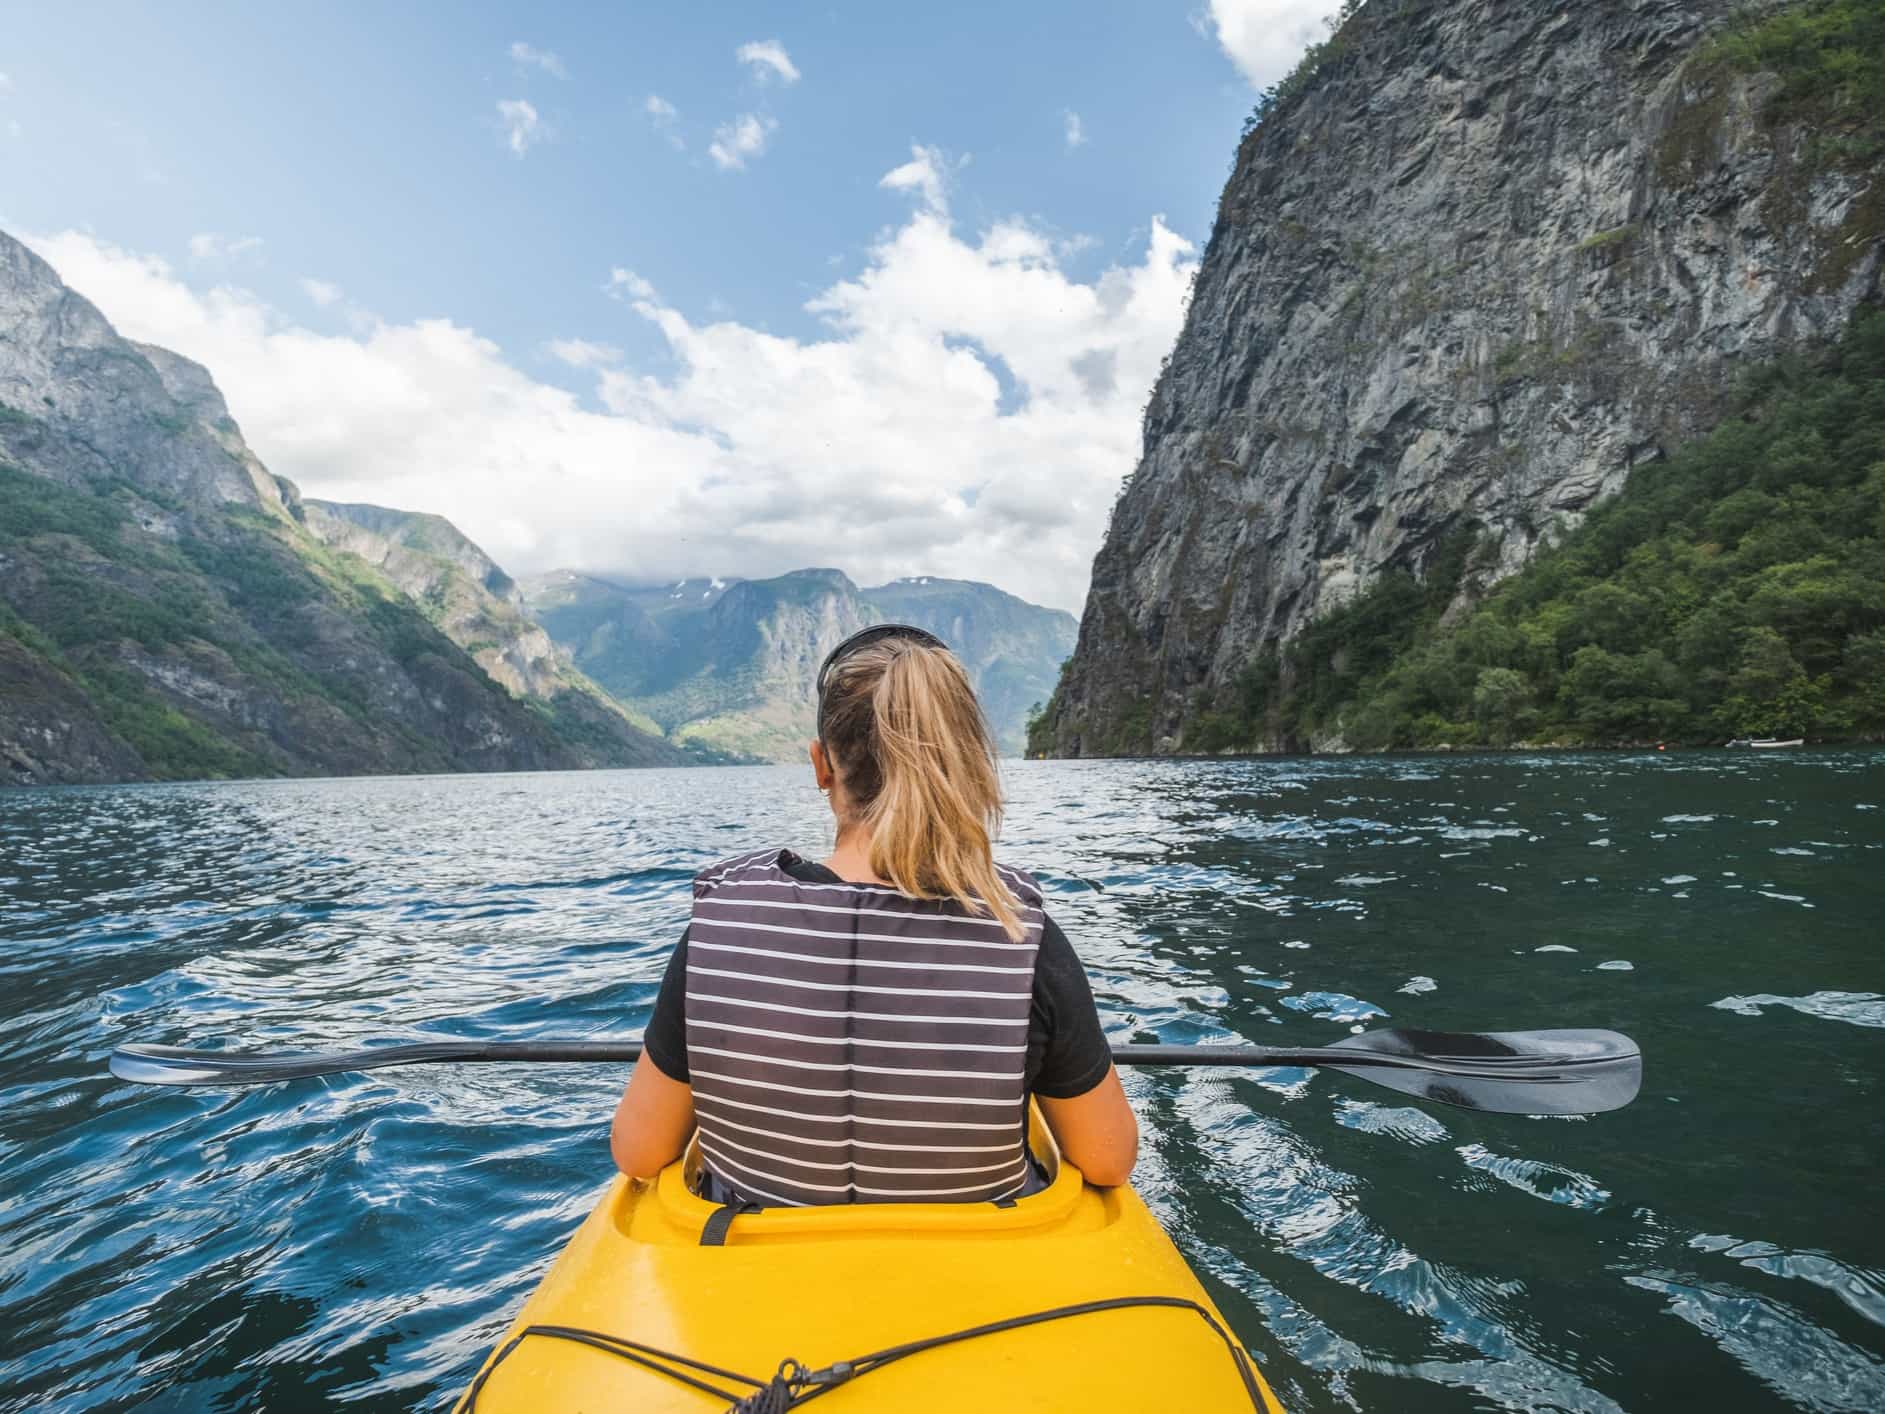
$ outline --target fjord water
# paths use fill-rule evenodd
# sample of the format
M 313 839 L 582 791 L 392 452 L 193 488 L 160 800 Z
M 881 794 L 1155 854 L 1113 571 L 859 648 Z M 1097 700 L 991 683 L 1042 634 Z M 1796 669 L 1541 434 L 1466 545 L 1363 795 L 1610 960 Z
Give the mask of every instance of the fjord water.
M 1873 753 L 1675 754 L 1010 764 L 1005 858 L 1036 871 L 1085 960 L 1115 1039 L 1321 1044 L 1364 1024 L 1460 1029 L 1614 1026 L 1643 1044 L 1646 1086 L 1633 1108 L 1585 1120 L 1488 1116 L 1425 1105 L 1337 1074 L 1160 1070 L 1126 1076 L 1146 1133 L 1137 1181 L 1292 1409 L 1885 1409 L 1885 1226 L 1878 1222 L 1885 1072 L 1885 758 Z M 393 1039 L 632 1036 L 647 1013 L 697 867 L 775 841 L 819 850 L 828 824 L 805 770 L 774 768 L 67 789 L 0 795 L 0 1330 L 0 1409 L 434 1409 L 464 1383 L 610 1174 L 605 1129 L 624 1071 L 566 1066 L 419 1069 L 222 1092 L 134 1089 L 106 1076 L 104 1056 L 122 1041 L 314 1047 Z M 1121 1408 L 1158 1408 L 1158 1350 L 1120 1351 Z M 780 1351 L 819 1361 L 860 1351 Z

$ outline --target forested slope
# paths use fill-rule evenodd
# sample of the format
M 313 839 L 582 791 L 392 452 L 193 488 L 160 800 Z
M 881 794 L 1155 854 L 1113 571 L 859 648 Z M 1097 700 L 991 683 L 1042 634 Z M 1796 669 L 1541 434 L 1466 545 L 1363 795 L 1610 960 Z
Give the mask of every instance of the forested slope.
M 1751 735 L 1885 737 L 1885 311 L 1861 315 L 1839 346 L 1821 357 L 1788 359 L 1752 378 L 1735 417 L 1664 463 L 1639 468 L 1619 495 L 1462 616 L 1442 617 L 1462 581 L 1470 587 L 1483 545 L 1458 537 L 1424 584 L 1398 572 L 1300 634 L 1282 654 L 1265 655 L 1241 677 L 1229 702 L 1200 721 L 1195 742 L 1204 751 L 1247 749 L 1264 740 L 1368 749 L 1537 743 L 1706 742 Z

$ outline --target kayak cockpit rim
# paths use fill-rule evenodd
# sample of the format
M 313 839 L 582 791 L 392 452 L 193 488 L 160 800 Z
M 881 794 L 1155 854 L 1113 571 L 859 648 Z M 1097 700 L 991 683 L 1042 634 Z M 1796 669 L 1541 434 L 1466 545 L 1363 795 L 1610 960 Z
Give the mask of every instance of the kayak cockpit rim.
M 1060 1151 L 1036 1103 L 1030 1100 L 1028 1130 L 1030 1153 L 1050 1181 L 1040 1191 L 1002 1203 L 859 1203 L 799 1207 L 777 1206 L 742 1214 L 730 1229 L 727 1242 L 851 1240 L 877 1233 L 920 1238 L 926 1231 L 954 1239 L 966 1232 L 1015 1233 L 1060 1223 L 1072 1216 L 1086 1186 L 1084 1177 L 1074 1166 L 1062 1162 Z M 674 1231 L 699 1233 L 721 1206 L 700 1195 L 702 1163 L 697 1136 L 690 1138 L 681 1162 L 665 1169 L 656 1179 L 632 1181 L 653 1186 L 653 1197 Z

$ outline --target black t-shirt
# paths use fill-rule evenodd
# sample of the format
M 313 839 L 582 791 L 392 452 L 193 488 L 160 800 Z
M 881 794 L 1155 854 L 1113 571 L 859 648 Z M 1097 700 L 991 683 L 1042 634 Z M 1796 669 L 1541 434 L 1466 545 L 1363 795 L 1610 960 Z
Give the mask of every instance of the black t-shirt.
M 1110 1048 L 1102 1030 L 1086 974 L 1068 939 L 1051 918 L 1045 918 L 1034 972 L 1025 1077 L 1030 1092 L 1062 1100 L 1084 1094 L 1104 1079 L 1111 1062 Z M 684 931 L 667 967 L 643 1040 L 645 1053 L 670 1079 L 689 1080 L 684 1011 L 688 933 Z M 785 867 L 800 882 L 823 884 L 842 883 L 843 879 L 822 865 L 798 859 Z

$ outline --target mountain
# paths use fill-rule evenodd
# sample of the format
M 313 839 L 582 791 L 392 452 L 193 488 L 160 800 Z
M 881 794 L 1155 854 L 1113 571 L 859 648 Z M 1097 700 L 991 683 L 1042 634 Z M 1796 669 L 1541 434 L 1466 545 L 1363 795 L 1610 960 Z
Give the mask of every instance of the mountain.
M 1024 751 L 1027 719 L 1050 697 L 1061 665 L 1072 651 L 1078 624 L 1070 614 L 1034 605 L 986 584 L 919 575 L 860 592 L 882 620 L 910 623 L 934 633 L 950 645 L 967 669 L 1004 754 L 1020 754 Z
M 1885 203 L 1878 116 L 1885 108 L 1880 0 L 1824 0 L 1746 8 L 1734 0 L 1594 0 L 1564 7 L 1501 0 L 1369 0 L 1266 97 L 1237 151 L 1179 340 L 1147 404 L 1142 460 L 1123 489 L 1096 562 L 1076 648 L 1034 740 L 1039 748 L 1070 756 L 1222 747 L 1226 720 L 1256 724 L 1241 748 L 1341 747 L 1348 741 L 1331 711 L 1282 722 L 1264 704 L 1301 689 L 1304 672 L 1341 678 L 1363 641 L 1377 669 L 1415 624 L 1451 624 L 1487 591 L 1573 531 L 1599 504 L 1723 421 L 1751 369 L 1832 344 L 1862 305 L 1878 300 Z M 1291 651 L 1307 632 L 1386 584 L 1405 608 L 1330 636 L 1322 659 Z
M 1045 700 L 1073 641 L 1072 616 L 1028 603 L 987 584 L 924 576 L 863 590 L 835 569 L 807 569 L 766 580 L 686 580 L 659 586 L 632 586 L 565 570 L 523 582 L 528 609 L 585 672 L 624 703 L 653 720 L 675 740 L 773 760 L 799 760 L 815 730 L 815 675 L 824 657 L 843 638 L 872 622 L 899 621 L 925 628 L 948 642 L 970 672 L 1003 752 L 1021 751 L 1029 708 Z
M 431 623 L 473 658 L 485 673 L 514 697 L 550 703 L 582 732 L 617 731 L 622 721 L 642 733 L 659 736 L 659 730 L 648 718 L 636 718 L 582 673 L 528 614 L 519 586 L 485 552 L 442 516 L 357 503 L 334 503 L 304 497 L 301 503 L 305 528 L 325 545 L 352 555 L 374 567 L 421 609 Z
M 689 756 L 635 727 L 572 669 L 532 668 L 529 625 L 489 612 L 499 682 L 449 635 L 479 618 L 464 588 L 490 571 L 457 567 L 460 546 L 439 557 L 456 567 L 433 577 L 442 631 L 398 584 L 429 551 L 423 537 L 380 555 L 338 507 L 307 509 L 293 484 L 270 474 L 248 448 L 206 370 L 168 351 L 128 341 L 24 245 L 0 233 L 0 782 L 19 784 L 218 776 L 528 769 L 683 762 Z
M 1661 462 L 1637 469 L 1622 491 L 1516 573 L 1463 609 L 1451 602 L 1472 561 L 1464 544 L 1419 582 L 1393 570 L 1245 671 L 1229 701 L 1203 714 L 1187 728 L 1187 744 L 1201 751 L 1246 751 L 1265 741 L 1341 743 L 1354 749 L 1720 744 L 1733 738 L 1885 739 L 1885 310 L 1863 310 L 1836 345 L 1759 370 L 1722 426 Z

